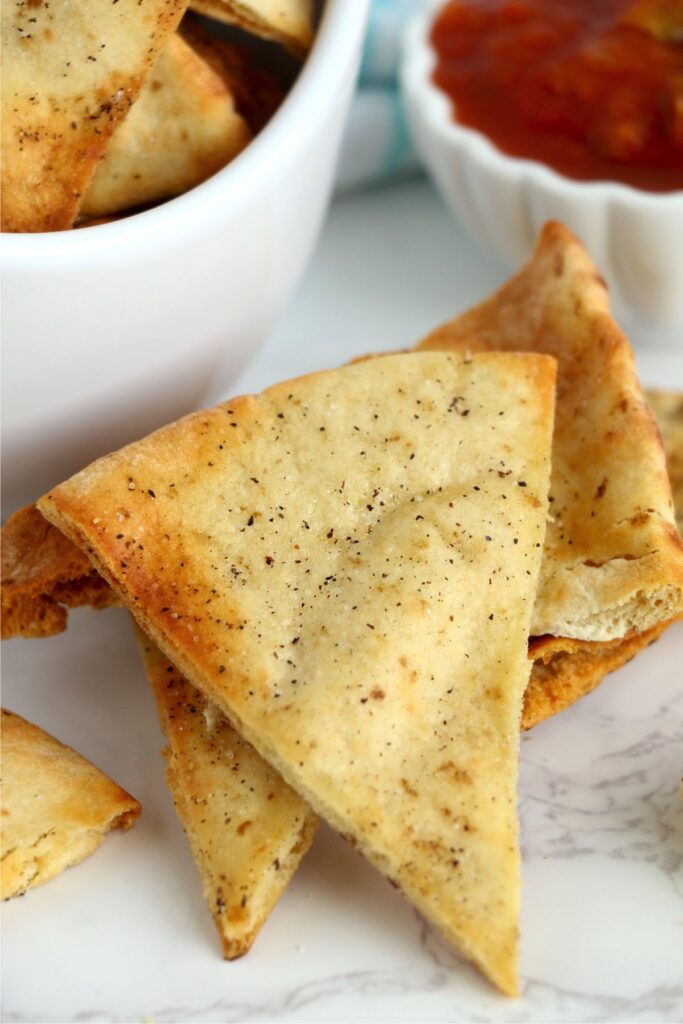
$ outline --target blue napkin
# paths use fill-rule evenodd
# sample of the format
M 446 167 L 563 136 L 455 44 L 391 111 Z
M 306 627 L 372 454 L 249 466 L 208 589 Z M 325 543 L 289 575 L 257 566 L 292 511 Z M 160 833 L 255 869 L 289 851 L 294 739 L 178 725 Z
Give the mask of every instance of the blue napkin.
M 337 176 L 337 189 L 343 191 L 379 183 L 415 172 L 418 166 L 403 111 L 398 84 L 398 70 L 400 58 L 402 33 L 408 20 L 425 6 L 426 0 L 372 0 L 357 92 L 354 98 L 343 142 Z

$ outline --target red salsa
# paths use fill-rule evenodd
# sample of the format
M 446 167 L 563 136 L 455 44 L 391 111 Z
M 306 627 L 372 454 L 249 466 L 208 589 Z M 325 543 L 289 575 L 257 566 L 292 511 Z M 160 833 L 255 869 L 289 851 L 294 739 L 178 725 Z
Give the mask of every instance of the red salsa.
M 642 189 L 659 192 L 683 189 L 683 0 L 451 0 L 438 15 L 432 30 L 432 43 L 438 58 L 433 80 L 452 99 L 454 120 L 483 132 L 501 150 L 510 155 L 537 160 L 574 179 L 619 181 Z

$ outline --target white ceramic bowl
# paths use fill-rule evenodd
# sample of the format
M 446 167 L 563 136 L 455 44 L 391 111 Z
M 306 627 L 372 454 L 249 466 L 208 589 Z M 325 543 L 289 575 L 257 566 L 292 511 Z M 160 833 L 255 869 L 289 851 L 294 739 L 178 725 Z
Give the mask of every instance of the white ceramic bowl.
M 450 100 L 431 80 L 437 57 L 428 38 L 440 1 L 410 22 L 405 35 L 401 79 L 406 110 L 418 154 L 433 177 L 446 202 L 485 249 L 490 250 L 513 269 L 529 256 L 540 227 L 549 219 L 561 220 L 582 239 L 610 286 L 617 310 L 652 324 L 666 325 L 683 321 L 683 192 L 663 194 L 649 193 L 616 183 L 578 182 L 565 177 L 542 164 L 505 155 L 482 134 L 453 121 Z
M 233 163 L 191 192 L 150 210 L 110 224 L 60 233 L 0 236 L 3 289 L 3 514 L 32 499 L 89 460 L 216 397 L 266 336 L 297 283 L 310 256 L 329 199 L 340 138 L 355 81 L 369 0 L 327 0 L 312 54 L 283 105 L 266 128 Z

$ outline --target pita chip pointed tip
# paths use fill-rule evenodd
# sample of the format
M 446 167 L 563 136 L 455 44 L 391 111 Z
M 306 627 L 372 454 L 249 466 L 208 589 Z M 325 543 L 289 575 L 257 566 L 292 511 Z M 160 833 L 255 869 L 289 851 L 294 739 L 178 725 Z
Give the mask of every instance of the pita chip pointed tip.
M 138 628 L 137 636 L 162 728 L 169 745 L 165 752 L 167 782 L 202 881 L 203 893 L 213 917 L 225 958 L 231 960 L 246 955 L 312 842 L 318 820 L 309 807 L 239 735 L 219 711 L 181 675 L 151 641 Z
M 488 353 L 467 358 L 440 352 L 390 356 L 291 381 L 188 417 L 86 469 L 41 500 L 40 510 L 82 546 L 164 653 L 307 802 L 383 871 L 432 923 L 504 991 L 515 991 L 519 901 L 516 788 L 521 705 L 530 670 L 527 640 L 545 529 L 556 363 L 546 356 Z M 144 526 L 144 545 L 134 543 Z

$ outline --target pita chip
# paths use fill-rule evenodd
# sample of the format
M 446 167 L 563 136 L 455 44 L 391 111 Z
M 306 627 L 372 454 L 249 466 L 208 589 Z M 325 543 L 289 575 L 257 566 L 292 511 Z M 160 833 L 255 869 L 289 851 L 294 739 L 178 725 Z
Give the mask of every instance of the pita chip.
M 532 636 L 568 637 L 586 641 L 607 641 L 646 631 L 683 614 L 683 546 L 674 521 L 671 493 L 660 436 L 637 381 L 630 345 L 611 316 L 606 286 L 581 245 L 562 224 L 547 223 L 530 262 L 488 300 L 429 335 L 419 346 L 420 350 L 475 351 L 497 350 L 546 352 L 558 359 L 557 413 L 553 446 L 550 515 L 539 587 L 532 623 Z
M 2 898 L 6 899 L 23 894 L 26 890 L 43 884 L 91 854 L 112 828 L 130 829 L 142 810 L 137 801 L 85 758 L 38 727 L 13 713 L 3 709 L 0 742 L 2 757 L 2 815 L 0 819 L 0 837 L 2 842 L 1 889 Z
M 167 781 L 202 880 L 205 895 L 215 922 L 226 959 L 233 959 L 247 952 L 311 843 L 318 820 L 308 806 L 230 725 L 226 718 L 196 690 L 143 634 L 139 634 L 146 671 L 157 705 L 161 724 L 169 745 L 166 751 Z
M 123 210 L 175 196 L 201 183 L 224 166 L 240 152 L 252 137 L 247 124 L 237 111 L 232 93 L 225 80 L 179 34 L 173 34 L 168 40 L 130 113 L 113 135 L 106 152 L 87 191 L 81 210 L 82 216 L 97 218 L 105 217 Z
M 468 358 L 441 353 L 396 355 L 294 380 L 189 417 L 89 467 L 39 501 L 40 510 L 87 553 L 165 654 L 311 806 L 360 848 L 448 938 L 505 992 L 515 992 L 520 878 L 515 795 L 521 706 L 530 668 L 527 640 L 545 530 L 555 368 L 548 357 L 491 353 Z
M 314 34 L 314 9 L 313 0 L 191 0 L 190 7 L 193 11 L 238 27 L 254 35 L 280 43 L 298 57 L 304 58 L 312 46 Z
M 547 352 L 558 359 L 558 385 L 549 522 L 539 591 L 532 623 L 532 634 L 604 641 L 647 630 L 683 613 L 683 548 L 675 523 L 663 447 L 639 386 L 630 345 L 610 315 L 606 287 L 582 246 L 563 225 L 549 222 L 543 229 L 536 252 L 523 269 L 493 296 L 427 337 L 418 347 L 448 351 L 517 350 Z
M 558 358 L 558 384 L 549 521 L 530 644 L 534 666 L 525 698 L 522 725 L 527 729 L 569 706 L 656 639 L 683 610 L 683 557 L 680 539 L 674 525 L 669 486 L 659 435 L 642 397 L 628 343 L 611 317 L 605 285 L 580 244 L 563 225 L 552 223 L 545 226 L 532 260 L 491 298 L 430 334 L 418 348 L 455 351 L 500 350 L 544 351 Z
M 115 3 L 51 3 L 39 0 L 6 0 L 2 15 L 2 230 L 18 232 L 61 230 L 72 225 L 91 179 L 117 125 L 126 117 L 167 39 L 176 27 L 186 7 L 186 0 L 119 0 Z
M 86 555 L 59 531 L 48 523 L 35 506 L 26 506 L 8 519 L 1 532 L 2 640 L 16 636 L 31 637 L 45 637 L 61 632 L 66 628 L 68 608 L 84 605 L 101 608 L 116 602 L 116 596 L 92 565 Z
M 667 470 L 671 486 L 677 523 L 679 532 L 683 532 L 683 394 L 649 390 L 644 395 L 654 414 L 661 432 L 666 456 Z

